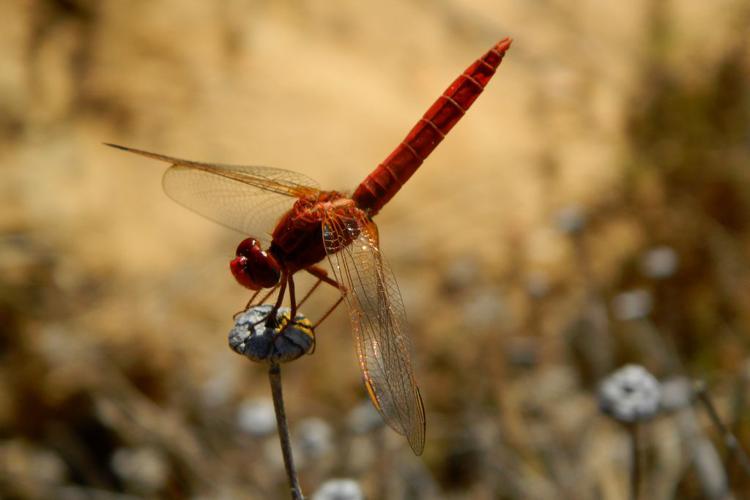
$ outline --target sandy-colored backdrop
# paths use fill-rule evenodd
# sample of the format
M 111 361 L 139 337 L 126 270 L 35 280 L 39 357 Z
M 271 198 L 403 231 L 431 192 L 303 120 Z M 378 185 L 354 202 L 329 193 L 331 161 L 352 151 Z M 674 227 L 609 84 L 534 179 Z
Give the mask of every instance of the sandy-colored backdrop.
M 284 368 L 284 384 L 303 488 L 309 495 L 331 478 L 353 478 L 369 498 L 619 499 L 628 497 L 628 434 L 597 411 L 596 386 L 602 378 L 626 362 L 644 365 L 663 381 L 682 387 L 688 378 L 707 380 L 724 418 L 746 443 L 750 434 L 748 415 L 750 302 L 750 5 L 744 0 L 599 2 L 476 0 L 341 2 L 246 0 L 0 0 L 0 496 L 7 498 L 286 498 L 264 366 L 252 365 L 227 349 L 225 336 L 248 296 L 227 271 L 240 235 L 199 217 L 169 200 L 159 185 L 165 166 L 102 146 L 109 141 L 197 160 L 274 166 L 299 171 L 331 189 L 351 190 L 387 155 L 453 78 L 503 36 L 515 38 L 506 59 L 474 107 L 377 218 L 383 251 L 399 281 L 411 325 L 416 371 L 427 409 L 427 446 L 423 457 L 412 456 L 404 439 L 378 425 L 369 412 L 343 307 L 318 330 L 316 352 Z M 684 402 L 650 423 L 641 442 L 644 498 L 745 498 L 750 479 L 698 410 Z M 305 312 L 314 319 L 337 297 L 333 289 L 317 293 Z

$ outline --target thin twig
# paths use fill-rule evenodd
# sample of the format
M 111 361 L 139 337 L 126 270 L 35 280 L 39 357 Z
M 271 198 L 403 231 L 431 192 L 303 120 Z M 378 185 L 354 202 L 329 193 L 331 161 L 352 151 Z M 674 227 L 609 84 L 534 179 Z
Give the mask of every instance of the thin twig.
M 279 436 L 285 467 L 289 482 L 292 500 L 304 500 L 299 484 L 296 470 L 293 459 L 291 444 L 287 421 L 284 408 L 280 369 L 279 363 L 271 363 L 269 370 L 269 377 L 276 417 Z
M 735 436 L 722 421 L 706 389 L 706 384 L 702 381 L 697 381 L 694 385 L 694 392 L 698 399 L 706 409 L 711 421 L 721 435 L 727 448 L 736 458 L 747 476 L 750 477 L 750 458 Z
M 639 448 L 639 439 L 638 424 L 634 423 L 628 426 L 629 436 L 630 434 L 631 461 L 630 488 L 631 486 L 630 496 L 631 500 L 636 500 L 639 498 L 640 482 Z

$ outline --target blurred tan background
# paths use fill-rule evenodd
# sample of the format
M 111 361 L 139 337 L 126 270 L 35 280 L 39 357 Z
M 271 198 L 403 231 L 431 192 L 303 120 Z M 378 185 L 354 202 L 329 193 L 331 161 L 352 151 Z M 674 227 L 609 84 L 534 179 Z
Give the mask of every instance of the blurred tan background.
M 369 498 L 542 499 L 628 498 L 627 433 L 597 411 L 596 384 L 627 361 L 644 365 L 671 388 L 687 379 L 705 379 L 727 425 L 746 443 L 750 438 L 748 410 L 750 294 L 750 4 L 745 0 L 604 2 L 411 0 L 374 2 L 133 0 L 0 0 L 0 496 L 4 498 L 286 498 L 264 367 L 250 364 L 226 348 L 226 334 L 249 295 L 229 275 L 227 264 L 242 236 L 201 218 L 170 201 L 160 189 L 163 165 L 106 148 L 101 142 L 114 142 L 190 159 L 275 166 L 303 172 L 326 188 L 352 190 L 396 145 L 453 78 L 503 36 L 515 41 L 484 95 L 377 218 L 384 252 L 399 280 L 412 329 L 417 376 L 426 404 L 428 425 L 425 455 L 416 459 L 402 438 L 378 427 L 367 407 L 343 308 L 319 329 L 316 353 L 284 367 L 284 387 L 303 489 L 309 495 L 331 477 L 353 478 Z M 642 440 L 644 498 L 749 498 L 750 480 L 700 411 L 683 403 L 647 425 Z M 327 289 L 304 312 L 315 319 L 337 296 Z

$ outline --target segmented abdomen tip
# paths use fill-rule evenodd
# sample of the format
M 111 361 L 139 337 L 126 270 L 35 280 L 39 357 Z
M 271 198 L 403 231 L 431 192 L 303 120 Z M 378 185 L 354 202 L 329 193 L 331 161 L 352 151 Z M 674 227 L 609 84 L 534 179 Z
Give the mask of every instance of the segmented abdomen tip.
M 495 50 L 502 54 L 503 53 L 509 49 L 511 45 L 513 40 L 511 38 L 507 37 L 498 42 L 494 47 L 494 51 Z

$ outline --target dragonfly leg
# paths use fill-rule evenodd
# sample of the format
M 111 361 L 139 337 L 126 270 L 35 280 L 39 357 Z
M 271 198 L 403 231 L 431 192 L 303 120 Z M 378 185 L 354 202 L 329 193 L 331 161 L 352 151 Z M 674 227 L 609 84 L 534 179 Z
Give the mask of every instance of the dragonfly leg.
M 319 279 L 318 279 L 315 284 L 311 287 L 301 300 L 296 304 L 298 308 L 302 306 L 306 300 L 307 300 L 323 281 Z
M 246 304 L 244 308 L 233 315 L 233 319 L 235 319 L 241 314 L 247 311 L 255 305 L 259 305 L 266 301 L 274 292 L 278 287 L 279 285 L 277 284 L 269 290 L 263 298 L 259 300 L 257 304 L 254 303 L 256 298 L 260 294 L 261 290 L 256 291 L 251 297 Z
M 289 289 L 290 311 L 290 316 L 289 325 L 296 325 L 297 310 L 302 303 L 312 292 L 321 281 L 319 280 L 306 295 L 304 299 L 298 303 L 296 299 L 293 275 L 290 274 L 287 281 Z M 313 334 L 312 339 L 312 345 L 307 352 L 307 354 L 313 354 L 315 350 L 315 339 Z M 309 323 L 301 323 L 305 326 L 309 326 Z M 306 349 L 307 349 L 307 346 L 300 346 Z M 312 329 L 314 333 L 314 328 L 312 328 Z
M 248 301 L 243 309 L 237 312 L 233 315 L 233 319 L 235 319 L 236 321 L 237 316 L 245 312 L 251 308 L 255 299 L 258 295 L 260 292 L 260 290 L 257 290 L 251 297 Z
M 294 283 L 292 275 L 289 275 L 288 278 L 289 295 L 290 303 L 290 321 L 293 322 L 296 317 L 296 314 L 298 306 L 296 300 Z
M 268 327 L 276 327 L 277 313 L 281 306 L 286 291 L 287 283 L 290 277 L 286 271 L 283 270 L 280 282 L 280 287 L 277 298 L 276 302 L 269 313 L 265 320 Z M 269 294 L 263 299 L 265 300 L 271 294 Z
M 258 301 L 258 305 L 262 304 L 267 301 L 270 296 L 278 289 L 279 285 L 280 284 L 277 284 L 269 290 L 266 294 L 262 299 Z
M 259 289 L 254 293 L 248 301 L 245 307 L 245 311 L 252 307 L 254 301 L 259 294 L 260 294 L 261 290 Z
M 312 327 L 314 331 L 337 307 L 338 307 L 343 300 L 343 294 L 344 288 L 335 280 L 329 277 L 326 269 L 313 265 L 306 268 L 306 271 L 317 278 L 318 280 L 303 298 L 299 305 L 306 301 L 316 288 L 322 283 L 326 283 L 340 291 L 342 295 Z
M 343 301 L 344 297 L 343 295 L 338 298 L 338 299 L 320 319 L 313 325 L 312 329 L 315 330 L 340 304 Z
M 340 290 L 341 286 L 338 282 L 328 276 L 328 272 L 324 269 L 317 266 L 313 265 L 306 268 L 305 270 L 317 278 L 321 281 L 326 283 Z

